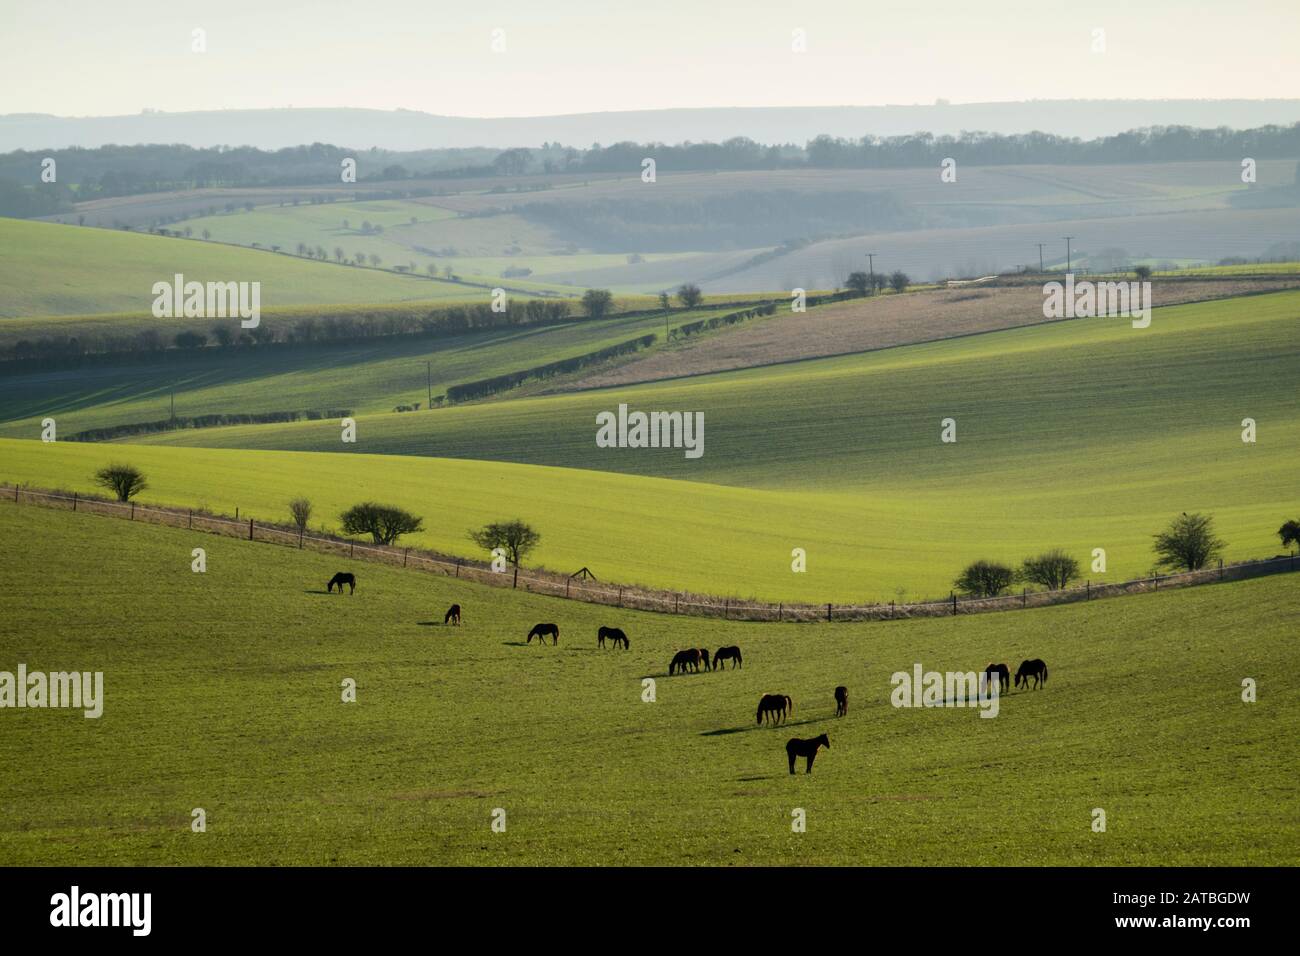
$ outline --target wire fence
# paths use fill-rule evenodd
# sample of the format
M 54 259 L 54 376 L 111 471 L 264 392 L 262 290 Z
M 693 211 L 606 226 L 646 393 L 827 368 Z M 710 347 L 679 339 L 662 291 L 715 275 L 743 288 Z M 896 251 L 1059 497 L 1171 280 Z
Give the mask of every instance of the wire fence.
M 420 549 L 375 545 L 287 526 L 193 510 L 116 501 L 93 496 L 4 484 L 0 489 L 0 500 L 158 524 L 390 565 L 485 584 L 626 609 L 759 622 L 818 622 L 883 621 L 1036 608 L 1154 591 L 1296 571 L 1299 565 L 1295 554 L 1228 564 L 1220 563 L 1217 567 L 1110 583 L 1091 582 L 1058 590 L 1028 591 L 987 598 L 963 597 L 951 593 L 948 598 L 913 603 L 815 604 L 775 604 L 610 584 L 597 584 L 572 576 L 515 568 L 496 571 L 486 563 L 454 558 Z

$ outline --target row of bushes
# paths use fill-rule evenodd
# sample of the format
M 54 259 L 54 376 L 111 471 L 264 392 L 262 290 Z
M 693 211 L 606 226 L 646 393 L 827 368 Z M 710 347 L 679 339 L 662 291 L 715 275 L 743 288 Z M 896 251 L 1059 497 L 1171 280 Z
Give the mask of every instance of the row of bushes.
M 302 420 L 316 420 L 347 417 L 352 414 L 349 409 L 333 410 L 278 411 L 244 414 L 213 414 L 189 417 L 178 417 L 156 421 L 132 423 L 82 431 L 70 436 L 69 441 L 95 442 L 107 441 L 126 436 L 183 429 L 235 425 L 290 422 Z
M 752 308 L 713 317 L 681 325 L 669 332 L 669 341 L 688 337 L 702 332 L 745 321 L 760 316 L 773 315 L 776 309 L 776 304 L 770 302 Z
M 596 351 L 523 370 L 476 381 L 452 386 L 447 389 L 445 397 L 448 402 L 465 401 L 480 398 L 516 387 L 526 381 L 543 379 L 579 370 L 589 365 L 611 358 L 632 353 L 648 347 L 658 339 L 656 334 L 650 333 L 634 339 L 606 347 Z
M 210 327 L 211 341 L 206 333 L 187 328 L 170 340 L 155 327 L 128 332 L 96 331 L 59 336 L 47 335 L 0 345 L 0 361 L 65 360 L 94 355 L 116 353 L 157 353 L 173 346 L 191 350 L 202 348 L 246 348 L 278 343 L 323 343 L 346 342 L 401 335 L 440 335 L 481 329 L 557 322 L 572 318 L 572 303 L 566 300 L 529 299 L 508 301 L 505 311 L 495 313 L 488 303 L 449 306 L 421 312 L 395 310 L 354 312 L 274 320 L 266 319 L 255 329 L 241 330 L 238 319 L 231 318 Z
M 1039 585 L 1049 590 L 1062 590 L 1080 577 L 1079 562 L 1060 548 L 1024 559 L 1017 568 L 992 560 L 979 560 L 968 565 L 953 584 L 958 592 L 974 597 L 996 597 L 1015 583 Z M 1162 531 L 1154 535 L 1152 548 L 1157 558 L 1152 574 L 1164 569 L 1179 572 L 1200 571 L 1222 555 L 1227 543 L 1216 536 L 1211 515 L 1181 513 Z M 1284 548 L 1300 542 L 1300 521 L 1291 520 L 1283 524 L 1277 533 Z

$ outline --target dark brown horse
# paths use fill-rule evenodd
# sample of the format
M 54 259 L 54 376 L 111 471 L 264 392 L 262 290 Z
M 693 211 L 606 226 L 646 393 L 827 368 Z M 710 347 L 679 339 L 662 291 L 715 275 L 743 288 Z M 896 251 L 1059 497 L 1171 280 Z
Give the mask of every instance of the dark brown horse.
M 999 693 L 1005 693 L 1010 687 L 1011 681 L 1011 677 L 1008 665 L 1001 663 L 990 663 L 986 668 L 985 673 L 986 681 L 990 686 L 996 675 L 999 683 Z
M 694 648 L 678 651 L 675 655 L 670 664 L 669 672 L 670 676 L 677 672 L 685 673 L 688 667 L 693 670 L 698 671 L 699 663 L 699 650 Z
M 713 665 L 714 669 L 719 669 L 724 660 L 732 660 L 732 670 L 739 666 L 743 666 L 743 662 L 740 648 L 737 646 L 725 646 L 718 649 L 715 653 L 713 659 Z
M 459 625 L 461 622 L 461 608 L 459 604 L 453 604 L 446 613 L 444 619 L 444 625 L 448 624 Z
M 350 589 L 350 594 L 355 592 L 356 583 L 355 574 L 346 572 L 337 572 L 330 580 L 327 585 L 327 592 L 331 591 L 336 584 L 339 589 L 338 593 L 342 594 L 342 589 L 345 584 L 349 585 Z
M 704 670 L 707 671 L 711 670 L 709 655 L 709 651 L 705 648 L 698 648 L 699 658 Z
M 558 644 L 559 630 L 558 626 L 553 623 L 540 623 L 535 625 L 528 635 L 527 643 L 530 643 L 534 636 L 539 637 L 539 643 L 544 645 L 546 636 L 552 636 L 554 646 Z
M 818 737 L 810 739 L 792 738 L 786 743 L 790 774 L 794 775 L 796 758 L 802 756 L 806 758 L 806 774 L 811 774 L 813 763 L 819 747 L 824 746 L 829 750 L 830 746 L 827 734 L 823 734 Z
M 616 648 L 621 644 L 626 649 L 631 649 L 625 633 L 621 629 L 602 626 L 598 630 L 598 647 L 604 647 L 607 639 L 612 642 L 612 646 Z
M 774 725 L 787 718 L 787 713 L 793 714 L 793 704 L 790 696 L 782 695 L 764 694 L 759 702 L 756 715 L 756 724 L 762 725 L 765 718 L 769 718 Z
M 837 705 L 836 710 L 836 717 L 847 715 L 848 701 L 848 695 L 847 688 L 843 685 L 836 687 L 834 693 L 834 697 Z
M 1015 675 L 1015 685 L 1018 689 L 1023 682 L 1025 689 L 1029 689 L 1030 680 L 1034 680 L 1034 689 L 1038 688 L 1040 683 L 1045 685 L 1048 675 L 1048 670 L 1045 662 L 1040 659 L 1024 660 Z

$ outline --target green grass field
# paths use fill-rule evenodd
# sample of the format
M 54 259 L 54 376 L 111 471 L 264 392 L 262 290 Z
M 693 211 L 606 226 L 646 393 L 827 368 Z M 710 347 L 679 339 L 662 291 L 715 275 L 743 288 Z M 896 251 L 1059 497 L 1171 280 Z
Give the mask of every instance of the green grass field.
M 1230 561 L 1277 554 L 1276 529 L 1298 509 L 1294 449 L 1300 444 L 1300 409 L 1285 386 L 1300 369 L 1299 294 L 1290 293 L 1158 310 L 1149 330 L 1134 330 L 1123 320 L 1080 321 L 634 388 L 497 402 L 420 414 L 362 416 L 355 445 L 343 445 L 336 421 L 176 432 L 149 437 L 160 446 L 88 446 L 0 440 L 0 479 L 89 491 L 92 471 L 113 458 L 134 462 L 151 476 L 146 499 L 282 520 L 288 499 L 306 493 L 327 522 L 361 496 L 393 501 L 426 516 L 427 531 L 412 541 L 453 553 L 473 553 L 465 529 L 496 518 L 522 516 L 544 533 L 534 561 L 561 572 L 588 566 L 605 580 L 785 601 L 901 601 L 943 596 L 964 564 L 983 556 L 1013 563 L 1034 552 L 1063 546 L 1089 567 L 1094 547 L 1107 550 L 1107 571 L 1086 576 L 1111 582 L 1144 575 L 1154 566 L 1150 537 L 1181 511 L 1213 513 Z M 595 413 L 626 401 L 634 408 L 705 412 L 705 456 L 690 461 L 677 449 L 596 449 Z M 958 422 L 957 444 L 940 443 L 940 421 L 949 416 Z M 796 546 L 808 551 L 808 573 L 792 574 L 789 555 Z M 1250 416 L 1259 424 L 1256 444 L 1241 442 L 1241 421 Z
M 149 315 L 153 301 L 152 286 L 180 272 L 189 280 L 262 282 L 261 306 L 268 309 L 296 304 L 385 303 L 468 297 L 474 291 L 458 284 L 406 277 L 384 271 L 343 266 L 202 241 L 0 218 L 0 249 L 4 250 L 6 268 L 0 275 L 0 318 L 126 312 Z
M 588 353 L 655 332 L 663 342 L 665 330 L 715 313 L 682 311 L 668 315 L 644 315 L 541 326 L 505 328 L 436 338 L 403 336 L 312 348 L 209 351 L 201 355 L 169 354 L 164 359 L 146 358 L 135 363 L 66 370 L 42 370 L 0 376 L 0 437 L 28 437 L 38 434 L 41 419 L 54 414 L 65 437 L 89 428 L 166 419 L 171 415 L 173 390 L 176 416 L 345 408 L 364 414 L 390 412 L 399 404 L 423 403 L 454 385 Z
M 1295 865 L 1300 856 L 1296 787 L 1300 598 L 1289 576 L 1033 611 L 875 625 L 751 625 L 623 612 L 359 563 L 356 595 L 324 595 L 324 580 L 347 562 L 269 545 L 0 502 L 5 612 L 0 617 L 1 670 L 104 672 L 104 711 L 98 720 L 67 710 L 9 710 L 0 717 L 0 864 L 472 864 Z M 888 703 L 894 671 L 979 669 L 989 661 L 1042 657 L 1051 669 L 1045 689 L 1004 695 L 996 719 L 981 719 L 975 709 L 896 709 Z M 668 678 L 665 665 L 677 647 L 733 644 L 745 651 L 744 669 Z M 831 741 L 811 776 L 787 774 L 783 742 L 826 732 Z M 754 703 L 764 691 L 790 694 L 796 707 L 788 728 L 755 728 Z M 595 629 L 606 622 L 626 628 L 631 651 L 596 650 Z M 561 624 L 559 647 L 525 646 L 524 634 L 541 619 Z M 832 688 L 850 687 L 849 716 L 833 718 Z M 442 611 L 455 600 L 465 608 L 462 628 L 442 627 Z M 191 548 L 207 549 L 207 573 L 191 572 Z M 1258 704 L 1239 699 L 1247 676 L 1259 684 Z M 192 809 L 207 813 L 207 833 L 190 832 Z M 807 811 L 807 833 L 791 832 L 793 809 Z M 506 810 L 506 833 L 489 829 L 495 807 Z M 356 681 L 357 703 L 340 701 L 345 678 Z M 1094 807 L 1106 812 L 1106 833 L 1091 831 Z M 656 680 L 654 704 L 641 701 L 646 677 Z

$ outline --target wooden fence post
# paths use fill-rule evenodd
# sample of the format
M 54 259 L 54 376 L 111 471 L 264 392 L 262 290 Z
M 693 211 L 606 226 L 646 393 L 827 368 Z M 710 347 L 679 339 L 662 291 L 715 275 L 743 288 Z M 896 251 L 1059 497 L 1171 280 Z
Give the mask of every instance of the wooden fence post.
M 74 491 L 73 504 L 74 502 L 72 511 L 76 512 L 78 503 L 78 494 Z
M 955 595 L 955 591 L 950 592 L 952 604 L 952 612 L 954 616 L 957 614 L 957 600 Z
M 409 554 L 409 548 L 404 550 L 403 568 L 407 567 L 407 562 Z
M 674 613 L 679 613 L 679 603 L 680 595 L 676 594 L 674 596 Z
M 1090 600 L 1091 593 L 1090 584 L 1090 579 L 1086 583 L 1086 600 Z
M 570 598 L 570 593 L 571 579 L 566 579 L 566 598 Z
M 1022 589 L 1022 608 L 1027 606 L 1027 587 Z
M 456 563 L 456 577 L 459 578 L 460 569 L 461 565 L 461 561 L 459 558 Z
M 827 620 L 829 623 L 832 619 L 832 606 L 829 602 L 827 605 Z
M 513 582 L 512 587 L 517 589 L 518 575 L 519 570 L 517 564 L 514 569 Z
M 303 547 L 304 529 L 300 527 L 299 542 L 299 549 L 302 551 Z
M 1221 557 L 1219 560 L 1219 579 L 1223 580 L 1224 575 L 1223 568 L 1223 561 Z
M 193 524 L 193 512 L 191 508 L 188 513 L 188 528 L 192 530 Z
M 134 519 L 135 504 L 133 500 L 131 503 L 130 520 Z
M 623 594 L 623 588 L 619 587 L 618 606 L 622 608 Z
M 354 558 L 355 545 L 354 541 L 350 543 L 350 558 Z
M 778 622 L 782 621 L 783 609 L 783 603 L 779 604 L 778 611 Z
M 249 520 L 249 539 L 250 541 L 254 540 L 254 521 L 251 517 Z

